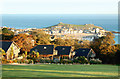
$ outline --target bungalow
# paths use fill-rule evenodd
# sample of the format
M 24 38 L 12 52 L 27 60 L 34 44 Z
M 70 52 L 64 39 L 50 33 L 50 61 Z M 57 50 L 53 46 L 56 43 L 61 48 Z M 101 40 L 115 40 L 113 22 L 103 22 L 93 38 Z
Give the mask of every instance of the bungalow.
M 12 52 L 13 52 L 13 56 L 12 59 L 15 58 L 19 57 L 18 56 L 18 53 L 20 53 L 20 49 L 16 43 L 14 42 L 4 41 L 0 41 L 0 48 L 1 48 L 5 51 L 6 55 L 6 57 L 5 55 L 6 59 L 11 59 L 10 55 L 11 53 Z
M 57 51 L 57 55 L 63 58 L 64 57 L 72 58 L 71 57 L 71 46 L 58 46 L 54 49 Z
M 39 52 L 40 57 L 46 58 L 51 57 L 53 57 L 53 53 L 54 45 L 38 45 L 36 46 L 30 50 L 30 53 L 32 53 L 32 51 Z
M 93 49 L 85 48 L 80 48 L 76 50 L 75 49 L 75 53 L 74 57 L 84 56 L 88 59 L 92 58 L 96 56 L 95 51 L 94 53 Z

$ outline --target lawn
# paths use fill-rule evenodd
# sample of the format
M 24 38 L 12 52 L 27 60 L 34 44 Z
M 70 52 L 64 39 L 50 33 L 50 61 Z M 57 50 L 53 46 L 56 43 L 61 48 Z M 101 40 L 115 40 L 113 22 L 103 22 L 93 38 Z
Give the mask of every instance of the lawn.
M 38 65 L 3 65 L 2 68 L 3 72 L 2 70 L 2 76 L 5 77 L 117 77 L 118 75 L 118 66 L 114 65 L 64 65 L 48 64 L 40 64 Z

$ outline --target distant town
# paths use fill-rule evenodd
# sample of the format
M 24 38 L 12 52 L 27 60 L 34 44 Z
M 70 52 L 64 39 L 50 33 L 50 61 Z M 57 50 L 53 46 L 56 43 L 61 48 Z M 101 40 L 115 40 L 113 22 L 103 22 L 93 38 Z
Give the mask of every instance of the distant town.
M 105 30 L 101 27 L 96 26 L 93 24 L 78 25 L 66 24 L 65 24 L 61 22 L 59 24 L 45 28 L 40 29 L 34 28 L 19 29 L 11 28 L 7 27 L 8 29 L 9 30 L 13 32 L 14 32 L 15 35 L 24 33 L 25 34 L 30 35 L 31 31 L 37 30 L 40 31 L 38 30 L 42 31 L 41 30 L 45 32 L 45 33 L 51 35 L 49 36 L 54 36 L 56 38 L 69 39 L 69 38 L 81 40 L 87 40 L 91 41 L 95 38 L 97 38 L 107 35 L 104 33 L 109 32 Z M 0 27 L 1 29 L 3 28 L 7 28 L 5 27 Z

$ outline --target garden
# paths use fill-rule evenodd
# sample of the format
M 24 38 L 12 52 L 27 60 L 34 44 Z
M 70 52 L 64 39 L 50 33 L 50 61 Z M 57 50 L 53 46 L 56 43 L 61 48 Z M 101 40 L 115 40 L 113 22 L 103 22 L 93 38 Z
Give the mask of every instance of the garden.
M 93 59 L 95 58 L 88 59 L 84 56 L 75 57 L 70 59 L 69 58 L 65 56 L 66 57 L 62 56 L 64 57 L 60 57 L 60 59 L 56 58 L 53 57 L 53 59 L 50 55 L 50 57 L 41 57 L 38 52 L 34 52 L 34 50 L 32 53 L 28 55 L 27 52 L 24 53 L 17 58 L 12 59 L 8 60 L 4 57 L 2 59 L 2 64 L 9 64 L 13 63 L 20 64 L 36 64 L 41 63 L 56 64 L 102 64 L 102 61 L 98 59 Z

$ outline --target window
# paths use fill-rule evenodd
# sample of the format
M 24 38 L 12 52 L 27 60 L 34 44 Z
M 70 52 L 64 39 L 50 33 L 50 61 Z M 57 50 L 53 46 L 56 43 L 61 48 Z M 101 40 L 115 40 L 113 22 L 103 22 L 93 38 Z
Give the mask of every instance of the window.
M 44 49 L 47 49 L 47 47 L 44 47 Z
M 85 52 L 85 50 L 82 51 Z

